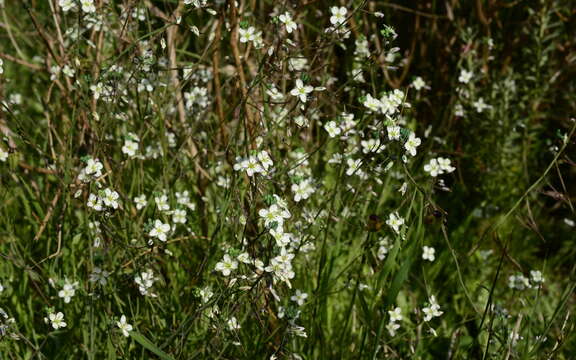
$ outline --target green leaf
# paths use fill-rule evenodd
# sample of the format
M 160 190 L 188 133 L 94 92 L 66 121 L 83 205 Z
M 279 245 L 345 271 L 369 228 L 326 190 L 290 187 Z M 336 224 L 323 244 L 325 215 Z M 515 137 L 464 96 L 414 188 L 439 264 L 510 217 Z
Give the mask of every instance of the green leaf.
M 166 360 L 174 360 L 174 358 L 164 352 L 143 335 L 137 332 L 133 331 L 129 332 L 129 333 L 131 337 L 145 348 L 150 351 L 159 356 L 161 359 Z

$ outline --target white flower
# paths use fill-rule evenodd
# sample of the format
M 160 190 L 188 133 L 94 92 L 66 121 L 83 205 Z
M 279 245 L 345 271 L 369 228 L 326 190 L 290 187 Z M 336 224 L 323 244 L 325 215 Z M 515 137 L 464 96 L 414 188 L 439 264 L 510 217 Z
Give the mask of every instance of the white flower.
M 379 99 L 375 98 L 374 98 L 369 94 L 368 94 L 365 101 L 364 101 L 363 105 L 373 112 L 377 112 L 381 109 L 383 104 L 382 103 Z
M 167 211 L 171 208 L 170 207 L 168 203 L 168 199 L 167 195 L 163 194 L 163 195 L 156 197 L 155 198 L 155 202 L 157 206 L 159 211 Z
M 391 227 L 397 233 L 399 233 L 399 228 L 404 224 L 405 220 L 396 213 L 390 213 L 389 218 L 386 222 L 387 225 Z
M 55 314 L 53 313 L 49 314 L 49 319 L 53 328 L 57 330 L 57 329 L 66 327 L 67 325 L 65 321 L 64 323 L 64 316 L 62 312 L 59 312 Z
M 222 261 L 217 263 L 214 270 L 222 272 L 223 277 L 224 276 L 229 276 L 231 272 L 232 271 L 238 268 L 238 262 L 232 258 L 227 254 L 226 253 L 223 257 Z
M 331 11 L 332 15 L 330 18 L 330 23 L 334 25 L 339 25 L 345 22 L 346 18 L 347 10 L 345 7 L 336 7 L 336 6 L 330 8 L 330 13 Z
M 328 132 L 328 135 L 332 138 L 333 138 L 339 135 L 342 131 L 341 129 L 335 121 L 330 121 L 324 125 L 324 129 Z
M 67 12 L 76 7 L 74 0 L 59 0 L 59 5 L 62 9 L 62 11 Z
M 347 163 L 348 167 L 346 171 L 346 175 L 350 176 L 354 174 L 361 175 L 362 173 L 361 169 L 360 168 L 362 163 L 362 159 L 356 159 L 356 160 L 349 158 L 348 160 L 347 158 Z
M 240 39 L 240 43 L 244 43 L 252 41 L 256 38 L 256 29 L 253 27 L 249 27 L 246 29 L 241 28 L 239 29 Z
M 307 118 L 301 115 L 298 116 L 294 118 L 294 123 L 295 121 L 296 125 L 302 128 L 303 127 L 307 127 L 309 124 L 309 122 Z
M 94 0 L 80 0 L 81 8 L 82 6 L 82 11 L 88 13 L 94 13 L 96 10 L 96 8 L 94 4 Z
M 90 194 L 88 199 L 87 206 L 97 211 L 101 211 L 103 209 L 102 204 L 102 200 L 97 196 L 93 194 Z
M 394 322 L 391 322 L 386 325 L 386 329 L 387 329 L 391 337 L 396 335 L 396 331 L 400 328 L 400 325 Z
M 134 198 L 134 202 L 136 205 L 137 210 L 141 210 L 143 208 L 147 205 L 146 196 L 143 194 Z
M 155 237 L 164 242 L 166 241 L 167 235 L 171 228 L 169 224 L 165 224 L 163 223 L 159 220 L 155 220 L 154 226 L 152 230 L 151 230 L 149 234 L 151 237 Z
M 232 331 L 240 329 L 241 327 L 236 318 L 235 317 L 231 317 L 228 321 L 227 323 L 230 330 Z
M 401 128 L 398 126 L 388 126 L 387 129 L 388 136 L 389 140 L 399 140 L 401 135 Z
M 400 321 L 404 318 L 403 317 L 401 313 L 401 308 L 399 307 L 397 307 L 393 310 L 389 310 L 388 313 L 390 317 L 390 322 L 395 322 Z
M 299 98 L 300 100 L 301 101 L 305 103 L 307 99 L 307 94 L 312 92 L 315 89 L 311 86 L 304 86 L 303 82 L 301 79 L 297 79 L 296 82 L 296 87 L 291 90 L 290 94 Z
M 91 174 L 96 178 L 100 177 L 102 175 L 101 172 L 103 165 L 100 161 L 91 158 L 89 159 L 88 159 L 86 167 L 84 168 L 84 172 L 89 175 L 91 175 Z
M 523 290 L 528 289 L 532 287 L 529 281 L 529 279 L 521 274 L 515 275 L 517 276 L 511 275 L 509 278 L 509 287 L 513 289 L 519 290 Z
M 428 173 L 433 177 L 435 177 L 442 173 L 442 169 L 438 163 L 437 159 L 431 159 L 429 163 L 424 166 L 424 171 Z
M 102 200 L 106 206 L 111 207 L 115 209 L 117 209 L 119 204 L 118 203 L 119 194 L 115 191 L 114 191 L 109 188 L 108 188 L 104 190 L 104 195 L 102 198 Z
M 379 139 L 370 139 L 366 140 L 361 140 L 362 151 L 365 155 L 371 152 L 375 152 L 378 153 L 384 150 L 385 147 L 381 144 Z
M 440 307 L 437 303 L 435 297 L 436 296 L 431 296 L 429 300 L 430 305 L 422 309 L 423 313 L 425 314 L 424 321 L 429 322 L 432 318 L 441 316 L 444 312 L 440 311 Z
M 4 149 L 0 147 L 0 161 L 5 162 L 8 158 L 9 154 Z
M 309 180 L 304 180 L 297 184 L 292 184 L 291 189 L 294 194 L 294 202 L 298 202 L 304 199 L 308 199 L 311 194 L 315 191 Z
M 135 277 L 134 280 L 137 285 L 138 285 L 140 293 L 145 296 L 150 295 L 148 296 L 156 297 L 156 295 L 148 292 L 148 290 L 152 287 L 154 282 L 156 279 L 152 270 L 148 269 L 147 271 L 143 272 Z
M 427 86 L 423 79 L 419 76 L 413 80 L 412 85 L 415 89 L 415 90 L 419 91 Z
M 423 250 L 422 259 L 427 260 L 433 262 L 435 259 L 435 250 L 433 247 L 423 246 Z
M 279 20 L 284 24 L 288 33 L 292 33 L 292 31 L 296 30 L 297 26 L 297 25 L 293 20 L 289 12 L 286 12 L 286 13 L 279 16 Z
M 138 142 L 135 142 L 131 140 L 126 140 L 122 148 L 122 152 L 130 157 L 134 157 L 135 156 L 137 151 L 138 151 L 139 146 Z
M 542 283 L 544 282 L 544 278 L 542 275 L 541 271 L 535 270 L 531 270 L 530 273 L 531 278 L 532 282 L 537 283 Z
M 186 218 L 186 211 L 184 210 L 175 210 L 173 214 L 173 215 L 172 219 L 174 223 L 182 223 L 182 224 L 186 223 L 187 219 Z
M 278 101 L 283 100 L 284 96 L 273 84 L 268 91 L 265 92 L 270 96 L 272 100 Z
M 127 323 L 125 315 L 122 315 L 120 319 L 120 321 L 116 322 L 116 323 L 118 327 L 122 332 L 125 337 L 127 337 L 129 336 L 129 332 L 133 329 L 132 325 Z
M 405 148 L 410 155 L 415 156 L 416 154 L 416 149 L 421 143 L 421 139 L 417 137 L 416 137 L 414 133 L 411 133 L 408 139 L 404 145 Z
M 282 228 L 277 228 L 279 229 L 270 229 L 269 234 L 275 239 L 277 246 L 281 247 L 285 247 L 289 245 L 292 239 L 289 233 L 284 233 Z
M 493 107 L 490 105 L 486 104 L 483 98 L 482 97 L 480 98 L 472 104 L 478 113 L 482 113 L 485 110 L 490 109 Z
M 473 72 L 462 69 L 459 76 L 458 80 L 459 82 L 467 84 L 471 79 L 473 76 Z
M 448 173 L 455 171 L 455 168 L 451 166 L 451 160 L 447 158 L 443 158 L 439 157 L 437 160 L 438 164 L 443 172 Z
M 281 227 L 285 219 L 292 217 L 289 211 L 280 207 L 276 204 L 272 204 L 268 209 L 259 209 L 259 216 L 263 218 L 266 226 L 270 226 L 269 225 L 275 222 Z
M 270 156 L 267 151 L 261 151 L 261 152 L 257 154 L 257 157 L 260 162 L 260 163 L 264 169 L 264 170 L 268 170 L 269 168 L 273 166 L 273 162 Z
M 301 292 L 300 290 L 296 290 L 296 291 L 295 295 L 291 296 L 291 298 L 290 299 L 295 302 L 300 306 L 302 306 L 307 298 L 309 294 Z
M 75 294 L 75 288 L 74 284 L 73 284 L 66 282 L 63 287 L 63 289 L 59 291 L 58 296 L 61 298 L 63 298 L 65 303 L 69 303 L 71 299 Z

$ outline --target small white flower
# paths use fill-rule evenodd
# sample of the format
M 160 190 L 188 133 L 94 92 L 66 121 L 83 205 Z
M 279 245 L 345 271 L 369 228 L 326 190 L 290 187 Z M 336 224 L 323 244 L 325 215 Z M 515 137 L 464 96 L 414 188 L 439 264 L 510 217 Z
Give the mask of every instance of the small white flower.
M 103 209 L 102 204 L 102 200 L 97 196 L 93 194 L 90 194 L 88 199 L 87 206 L 97 211 L 101 211 Z
M 140 210 L 146 206 L 147 204 L 146 196 L 143 194 L 134 198 L 134 202 L 136 205 L 137 210 Z
M 401 135 L 401 128 L 398 126 L 388 126 L 387 129 L 388 136 L 389 140 L 399 140 Z
M 332 15 L 330 18 L 330 23 L 334 25 L 339 25 L 345 22 L 346 20 L 347 9 L 344 7 L 336 7 L 336 6 L 330 8 L 330 13 L 331 11 Z
M 330 121 L 324 125 L 324 129 L 328 132 L 328 135 L 332 138 L 333 138 L 339 135 L 342 131 L 341 129 L 335 121 Z
M 66 282 L 63 287 L 63 289 L 59 291 L 58 296 L 61 298 L 63 298 L 65 303 L 69 303 L 71 299 L 75 294 L 75 288 L 74 284 L 73 284 Z
M 442 173 L 441 167 L 440 166 L 437 161 L 437 159 L 431 159 L 429 163 L 424 166 L 424 171 L 430 174 L 430 176 L 435 177 Z
M 305 103 L 307 100 L 307 94 L 311 93 L 314 89 L 312 86 L 304 86 L 303 82 L 301 79 L 297 79 L 295 88 L 292 89 L 290 93 L 293 96 L 298 97 L 301 101 Z
M 347 159 L 347 165 L 348 167 L 346 171 L 346 176 L 350 176 L 354 174 L 358 175 L 362 175 L 363 173 L 361 169 L 360 168 L 362 164 L 362 160 L 361 159 L 357 159 L 355 160 L 351 158 Z
M 109 188 L 108 188 L 104 190 L 104 194 L 103 195 L 102 200 L 106 206 L 111 207 L 115 209 L 117 209 L 119 204 L 118 203 L 119 194 L 115 191 L 114 191 Z
M 222 261 L 217 263 L 215 269 L 217 271 L 221 271 L 223 276 L 229 276 L 233 270 L 237 269 L 238 265 L 238 261 L 237 261 L 232 258 L 227 254 L 226 253 L 223 257 Z
M 291 300 L 295 302 L 300 306 L 302 306 L 306 300 L 309 294 L 301 292 L 300 290 L 296 290 L 296 291 L 295 295 L 291 296 Z
M 403 317 L 401 313 L 401 308 L 399 307 L 397 307 L 393 310 L 389 310 L 388 313 L 390 317 L 390 322 L 395 322 L 400 321 L 404 318 Z
M 88 13 L 92 13 L 96 12 L 96 8 L 94 4 L 94 0 L 80 0 L 81 8 L 82 6 L 82 11 Z
M 5 151 L 1 146 L 0 149 L 0 161 L 4 162 L 8 159 L 9 153 Z
M 281 227 L 285 219 L 291 218 L 291 214 L 287 210 L 280 207 L 276 204 L 272 204 L 268 209 L 259 209 L 259 216 L 263 218 L 266 226 L 268 226 L 275 222 Z
M 435 250 L 433 247 L 423 246 L 423 250 L 422 259 L 432 262 L 435 260 Z
M 544 278 L 542 275 L 541 271 L 535 270 L 531 270 L 530 273 L 530 275 L 532 282 L 539 284 L 544 282 Z
M 390 213 L 389 218 L 386 222 L 386 224 L 392 228 L 396 233 L 399 233 L 399 228 L 404 224 L 405 220 L 396 213 Z
M 93 175 L 96 178 L 100 177 L 102 174 L 101 175 L 101 171 L 103 168 L 103 164 L 99 161 L 91 158 L 89 159 L 88 159 L 86 167 L 84 168 L 84 172 L 89 175 Z
M 137 151 L 138 151 L 139 146 L 138 142 L 137 142 L 130 140 L 126 140 L 122 148 L 122 152 L 130 157 L 134 157 L 135 156 Z
M 451 160 L 447 158 L 443 158 L 439 157 L 440 158 L 437 158 L 438 165 L 439 165 L 442 172 L 449 173 L 455 171 L 455 168 L 451 166 Z
M 279 16 L 279 20 L 284 24 L 288 33 L 292 33 L 297 27 L 297 25 L 293 20 L 289 12 L 287 12 Z
M 49 314 L 49 319 L 53 328 L 56 330 L 60 328 L 63 328 L 67 326 L 66 322 L 64 322 L 64 315 L 61 311 L 57 313 L 53 313 Z
M 462 69 L 459 76 L 458 80 L 459 82 L 467 84 L 471 79 L 473 76 L 473 72 Z
M 59 0 L 59 5 L 62 9 L 62 11 L 67 12 L 75 8 L 76 6 L 74 0 Z
M 483 98 L 481 96 L 479 99 L 472 104 L 478 113 L 482 113 L 485 110 L 490 109 L 493 107 L 490 105 L 486 104 Z
M 253 27 L 249 27 L 245 29 L 241 28 L 240 27 L 239 32 L 240 37 L 239 39 L 241 43 L 244 43 L 252 41 L 256 38 L 255 34 L 257 30 Z
M 429 322 L 432 318 L 441 316 L 444 312 L 440 311 L 440 307 L 437 303 L 435 297 L 436 296 L 431 296 L 429 300 L 430 305 L 426 307 L 425 306 L 422 310 L 425 316 L 424 317 L 424 321 Z
M 231 317 L 228 321 L 227 323 L 229 328 L 229 330 L 233 331 L 235 330 L 239 330 L 241 327 L 236 318 L 235 317 Z
M 118 327 L 122 332 L 125 337 L 127 337 L 129 336 L 129 332 L 132 331 L 133 328 L 131 324 L 127 323 L 125 315 L 122 315 L 120 319 L 120 321 L 116 322 L 116 323 Z
M 373 97 L 369 94 L 368 94 L 363 104 L 366 107 L 372 112 L 378 112 L 382 107 L 382 102 L 378 99 Z
M 182 223 L 182 224 L 186 223 L 187 219 L 186 218 L 186 211 L 184 210 L 175 210 L 173 214 L 173 215 L 172 219 L 174 223 Z
M 159 211 L 166 211 L 170 210 L 170 206 L 168 203 L 168 199 L 167 195 L 164 194 L 157 197 L 155 197 L 155 202 L 157 206 Z
M 400 325 L 394 322 L 391 322 L 386 325 L 386 329 L 387 329 L 391 337 L 396 335 L 396 331 L 400 328 Z
M 404 146 L 407 151 L 411 156 L 415 156 L 416 154 L 416 149 L 421 143 L 421 139 L 417 137 L 416 137 L 414 133 L 410 133 L 410 135 Z
M 420 91 L 421 89 L 426 88 L 426 84 L 423 79 L 419 76 L 413 80 L 412 85 L 416 91 Z
M 155 220 L 154 226 L 150 232 L 149 234 L 151 237 L 155 237 L 159 239 L 161 241 L 165 242 L 167 238 L 167 235 L 171 228 L 169 224 L 165 224 L 163 223 L 159 220 Z

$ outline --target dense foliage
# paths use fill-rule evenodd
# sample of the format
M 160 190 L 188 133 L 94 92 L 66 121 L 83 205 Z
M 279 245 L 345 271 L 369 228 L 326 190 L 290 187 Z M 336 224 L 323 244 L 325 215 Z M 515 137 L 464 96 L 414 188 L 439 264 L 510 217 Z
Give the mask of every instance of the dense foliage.
M 575 139 L 576 119 L 576 4 L 562 0 L 330 1 L 197 0 L 0 0 L 0 359 L 572 359 L 576 350 L 574 307 L 576 282 Z

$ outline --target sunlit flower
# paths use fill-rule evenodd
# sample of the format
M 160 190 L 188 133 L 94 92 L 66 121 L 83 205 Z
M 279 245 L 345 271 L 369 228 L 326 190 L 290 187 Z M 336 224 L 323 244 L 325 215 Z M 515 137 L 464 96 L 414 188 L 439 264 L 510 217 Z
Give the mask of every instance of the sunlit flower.
M 122 315 L 120 319 L 120 321 L 116 322 L 117 326 L 122 332 L 125 337 L 127 337 L 129 336 L 129 332 L 132 331 L 133 328 L 131 324 L 127 323 L 127 321 L 125 315 Z
M 223 257 L 222 261 L 217 263 L 215 269 L 217 271 L 221 271 L 223 276 L 229 276 L 233 270 L 237 269 L 238 265 L 238 261 L 237 261 L 232 258 L 227 254 L 226 253 Z
M 314 89 L 313 87 L 308 85 L 304 87 L 304 83 L 301 79 L 297 79 L 295 88 L 291 90 L 290 94 L 299 98 L 300 100 L 301 101 L 305 103 L 307 100 L 307 94 L 311 93 Z
M 149 234 L 151 237 L 155 237 L 159 239 L 161 241 L 165 242 L 167 238 L 167 234 L 168 234 L 171 228 L 169 224 L 165 224 L 163 223 L 159 220 L 155 220 L 154 226 L 153 227 Z
M 421 143 L 421 139 L 417 137 L 416 137 L 414 133 L 410 133 L 409 137 L 404 146 L 407 151 L 410 155 L 415 156 L 416 154 L 416 149 Z
M 297 25 L 293 20 L 290 13 L 286 11 L 286 13 L 280 15 L 279 18 L 280 22 L 281 22 L 285 25 L 287 33 L 292 33 L 297 27 Z
M 422 260 L 423 259 L 432 262 L 435 260 L 435 250 L 433 247 L 423 246 Z
M 67 324 L 64 320 L 64 315 L 61 311 L 57 313 L 50 313 L 49 315 L 49 319 L 53 328 L 56 330 L 60 328 L 63 328 L 67 326 Z
M 471 79 L 473 76 L 473 72 L 462 69 L 459 76 L 458 80 L 459 82 L 467 84 Z
M 338 25 L 344 23 L 346 20 L 347 9 L 344 7 L 335 7 L 337 6 L 329 8 L 332 15 L 330 18 L 330 22 L 334 25 Z

